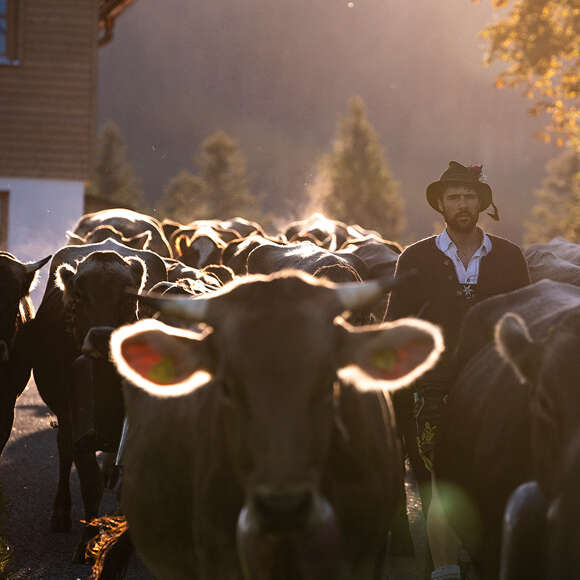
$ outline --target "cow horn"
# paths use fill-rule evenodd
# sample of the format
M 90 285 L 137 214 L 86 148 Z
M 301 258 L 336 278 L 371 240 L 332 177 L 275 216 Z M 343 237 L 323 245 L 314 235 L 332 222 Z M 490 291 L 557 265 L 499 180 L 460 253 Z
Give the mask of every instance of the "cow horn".
M 48 256 L 36 262 L 24 264 L 26 271 L 26 273 L 30 274 L 36 271 L 46 264 L 50 259 L 51 259 L 52 255 L 48 255 Z
M 398 276 L 397 278 L 391 277 L 358 283 L 359 282 L 349 283 L 337 284 L 336 291 L 338 297 L 345 310 L 355 310 L 364 306 L 380 298 L 386 292 L 399 285 L 403 282 L 414 276 L 414 271 L 407 274 Z
M 165 314 L 192 321 L 203 321 L 207 315 L 209 304 L 209 300 L 205 298 L 174 297 L 170 298 L 151 295 L 137 295 L 140 301 Z

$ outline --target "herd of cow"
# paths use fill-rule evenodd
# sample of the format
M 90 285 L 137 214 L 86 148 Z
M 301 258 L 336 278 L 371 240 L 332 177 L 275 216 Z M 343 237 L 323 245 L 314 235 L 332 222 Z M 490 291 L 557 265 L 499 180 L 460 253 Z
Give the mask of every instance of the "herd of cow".
M 87 522 L 98 516 L 104 485 L 115 485 L 121 463 L 121 505 L 129 531 L 109 554 L 100 578 L 123 578 L 132 545 L 156 579 L 383 579 L 390 529 L 404 499 L 404 456 L 389 391 L 407 386 L 436 363 L 444 347 L 440 330 L 418 318 L 381 323 L 400 247 L 374 232 L 315 215 L 271 236 L 247 219 L 205 220 L 183 225 L 116 208 L 83 216 L 68 235 L 68 243 L 53 255 L 27 265 L 5 252 L 0 253 L 0 451 L 9 439 L 16 400 L 33 374 L 40 395 L 58 419 L 59 480 L 50 525 L 55 532 L 71 528 L 70 474 L 73 460 L 78 471 Z M 580 578 L 580 494 L 580 392 L 574 390 L 580 383 L 580 245 L 557 239 L 525 249 L 533 285 L 479 303 L 468 312 L 456 358 L 460 371 L 447 399 L 445 429 L 435 458 L 442 489 L 454 490 L 445 503 L 448 517 L 481 579 Z M 51 259 L 47 287 L 35 317 L 28 295 L 37 271 Z M 87 526 L 74 555 L 81 562 L 95 529 Z M 106 452 L 101 466 L 97 461 L 96 450 Z

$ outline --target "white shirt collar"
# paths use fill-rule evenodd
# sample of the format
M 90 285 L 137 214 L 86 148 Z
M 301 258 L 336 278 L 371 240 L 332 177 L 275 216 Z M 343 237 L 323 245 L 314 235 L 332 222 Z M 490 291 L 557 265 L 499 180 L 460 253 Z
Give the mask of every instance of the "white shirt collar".
M 455 244 L 449 235 L 446 228 L 443 232 L 436 237 L 436 244 L 439 250 L 446 254 L 453 248 L 456 248 Z M 486 255 L 492 250 L 492 244 L 488 235 L 481 229 L 483 235 L 482 244 L 475 253 L 473 257 Z

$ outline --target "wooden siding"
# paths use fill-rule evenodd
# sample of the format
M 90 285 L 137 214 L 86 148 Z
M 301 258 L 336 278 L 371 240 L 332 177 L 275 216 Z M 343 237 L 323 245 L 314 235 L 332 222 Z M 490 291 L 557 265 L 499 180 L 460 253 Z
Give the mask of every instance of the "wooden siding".
M 5 176 L 85 181 L 90 178 L 94 161 L 96 129 L 96 107 L 98 15 L 98 3 L 94 0 L 20 0 L 20 33 L 18 66 L 0 66 L 0 175 Z

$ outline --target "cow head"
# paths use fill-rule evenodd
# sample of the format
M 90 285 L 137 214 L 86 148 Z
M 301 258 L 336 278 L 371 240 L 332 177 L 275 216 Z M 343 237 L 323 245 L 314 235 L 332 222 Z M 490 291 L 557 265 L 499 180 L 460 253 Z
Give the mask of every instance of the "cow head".
M 561 469 L 564 451 L 572 440 L 578 428 L 580 413 L 580 363 L 578 357 L 580 346 L 580 312 L 576 310 L 565 317 L 551 330 L 548 336 L 540 340 L 533 340 L 523 320 L 513 313 L 506 314 L 496 325 L 496 344 L 501 355 L 511 365 L 521 382 L 529 384 L 532 447 L 537 477 L 548 497 L 552 496 Z
M 201 227 L 193 233 L 185 231 L 176 235 L 174 239 L 174 243 L 179 259 L 186 265 L 197 268 L 202 268 L 210 264 L 219 264 L 221 259 L 221 252 L 226 245 L 215 230 L 209 227 Z
M 308 526 L 331 511 L 320 494 L 320 482 L 337 416 L 341 379 L 355 382 L 360 389 L 388 389 L 406 384 L 434 365 L 443 347 L 440 331 L 430 324 L 410 319 L 368 327 L 353 327 L 339 317 L 342 312 L 375 298 L 383 289 L 377 284 L 335 284 L 295 272 L 283 272 L 269 276 L 250 276 L 230 284 L 205 299 L 159 299 L 143 298 L 165 314 L 206 323 L 201 333 L 169 327 L 151 319 L 115 331 L 111 344 L 114 360 L 120 372 L 137 388 L 159 397 L 187 395 L 200 384 L 198 371 L 208 373 L 214 378 L 210 388 L 219 390 L 226 433 L 232 461 L 246 495 L 246 517 L 262 529 Z
M 79 347 L 91 327 L 118 327 L 136 320 L 137 300 L 126 293 L 127 289 L 137 291 L 142 289 L 146 279 L 146 266 L 139 257 L 124 258 L 114 252 L 106 251 L 98 251 L 90 254 L 74 266 L 67 264 L 60 265 L 56 272 L 55 282 L 63 292 L 63 300 L 67 324 Z
M 35 263 L 24 264 L 11 255 L 5 252 L 0 252 L 0 362 L 8 359 L 9 348 L 15 332 L 15 327 L 21 301 L 28 295 L 36 279 L 38 270 L 51 259 L 51 255 Z

